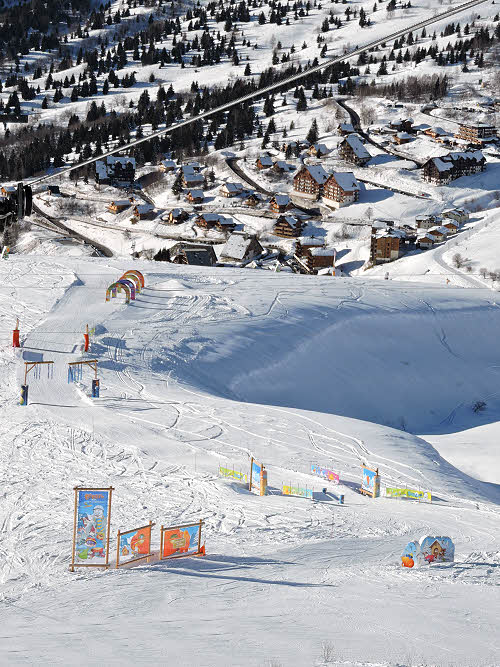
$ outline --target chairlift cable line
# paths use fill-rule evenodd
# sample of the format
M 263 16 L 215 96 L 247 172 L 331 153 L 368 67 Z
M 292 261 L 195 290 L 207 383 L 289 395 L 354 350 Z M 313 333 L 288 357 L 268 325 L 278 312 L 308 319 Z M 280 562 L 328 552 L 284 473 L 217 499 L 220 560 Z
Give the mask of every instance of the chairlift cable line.
M 348 60 L 388 41 L 392 41 L 398 38 L 472 8 L 488 0 L 472 0 L 465 3 L 388 35 L 380 39 L 375 40 L 362 47 L 354 49 L 341 56 L 336 57 L 316 66 L 243 96 L 228 103 L 224 104 L 185 120 L 179 122 L 164 129 L 156 131 L 146 136 L 116 147 L 97 156 L 65 168 L 55 173 L 42 176 L 27 182 L 31 186 L 49 180 L 94 163 L 99 160 L 139 145 L 145 142 L 172 132 L 186 126 L 232 108 L 240 104 L 263 96 L 268 93 L 305 78 L 310 75 L 323 70 L 340 62 Z

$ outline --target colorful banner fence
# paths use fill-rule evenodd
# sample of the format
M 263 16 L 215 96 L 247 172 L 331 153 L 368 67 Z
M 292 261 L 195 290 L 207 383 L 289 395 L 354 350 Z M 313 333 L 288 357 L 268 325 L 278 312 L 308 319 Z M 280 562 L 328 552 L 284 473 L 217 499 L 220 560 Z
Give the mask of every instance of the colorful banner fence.
M 339 474 L 329 469 L 315 464 L 311 464 L 311 473 L 318 476 L 323 478 L 337 485 L 340 481 Z
M 401 487 L 387 487 L 383 489 L 383 496 L 387 498 L 407 498 L 427 502 L 432 502 L 432 495 L 431 491 L 424 491 L 420 490 Z
M 117 537 L 117 545 L 116 568 L 127 563 L 135 562 L 147 558 L 152 555 L 151 550 L 151 535 L 152 529 L 155 524 L 151 522 L 147 525 L 122 532 L 118 530 Z
M 378 469 L 374 470 L 366 467 L 363 464 L 362 471 L 362 482 L 360 492 L 373 498 L 379 497 L 380 493 L 380 477 L 378 473 Z
M 248 478 L 247 474 L 240 471 L 236 471 L 236 470 L 219 466 L 218 474 L 222 477 L 227 478 L 231 478 L 244 483 L 248 483 Z
M 205 555 L 205 546 L 201 544 L 202 530 L 204 523 L 201 519 L 200 521 L 196 523 L 167 527 L 161 526 L 161 537 L 160 560 L 171 558 L 176 558 L 184 556 Z
M 289 485 L 282 485 L 282 494 L 285 495 L 313 499 L 313 490 L 306 487 L 295 486 Z
M 73 572 L 75 566 L 109 567 L 109 534 L 111 514 L 111 503 L 113 487 L 96 489 L 75 487 L 75 497 L 73 543 L 71 568 Z

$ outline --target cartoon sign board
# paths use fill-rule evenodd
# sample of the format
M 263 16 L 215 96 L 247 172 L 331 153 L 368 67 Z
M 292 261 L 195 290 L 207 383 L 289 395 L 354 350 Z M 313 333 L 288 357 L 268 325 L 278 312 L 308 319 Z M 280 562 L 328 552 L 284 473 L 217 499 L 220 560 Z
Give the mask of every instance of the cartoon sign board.
M 402 566 L 409 568 L 413 568 L 414 566 L 419 564 L 420 546 L 419 541 L 412 541 L 407 544 L 401 556 Z
M 282 490 L 283 495 L 287 495 L 291 496 L 308 498 L 309 499 L 313 499 L 313 489 L 305 488 L 297 486 L 287 485 L 283 485 Z
M 248 479 L 247 474 L 242 472 L 220 466 L 219 467 L 219 475 L 226 478 L 231 478 L 242 482 L 247 483 Z
M 201 534 L 203 522 L 201 520 L 194 524 L 189 524 L 170 527 L 161 527 L 161 540 L 160 559 L 171 558 L 194 555 L 204 555 L 206 549 L 201 544 Z
M 427 563 L 444 562 L 454 562 L 455 546 L 450 537 L 437 536 L 439 537 L 426 536 L 420 539 L 420 549 L 422 561 Z
M 335 484 L 338 484 L 340 480 L 339 478 L 339 474 L 327 468 L 325 468 L 315 464 L 311 464 L 311 473 L 319 476 Z
M 117 541 L 117 555 L 116 566 L 117 568 L 124 564 L 146 558 L 151 555 L 151 532 L 154 525 L 151 521 L 148 525 L 122 532 L 118 530 Z
M 261 494 L 261 478 L 262 472 L 264 468 L 263 464 L 258 462 L 252 457 L 251 460 L 250 470 L 249 491 L 256 490 Z
M 99 489 L 75 487 L 75 501 L 73 543 L 71 571 L 74 571 L 74 566 L 93 566 L 108 567 L 109 559 L 109 531 L 111 512 L 112 487 Z
M 363 464 L 362 471 L 362 482 L 360 490 L 361 493 L 375 498 L 379 497 L 380 493 L 380 477 L 378 473 L 378 469 L 374 470 L 366 467 Z

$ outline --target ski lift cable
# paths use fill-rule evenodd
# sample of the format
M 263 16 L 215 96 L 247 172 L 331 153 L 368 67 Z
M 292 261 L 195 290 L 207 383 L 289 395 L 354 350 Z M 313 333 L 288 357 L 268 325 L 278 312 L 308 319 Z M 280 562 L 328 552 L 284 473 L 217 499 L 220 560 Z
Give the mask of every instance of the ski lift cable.
M 152 133 L 146 136 L 116 147 L 97 156 L 65 168 L 55 173 L 44 175 L 28 182 L 31 186 L 63 175 L 72 171 L 92 164 L 99 160 L 139 145 L 145 142 L 172 132 L 186 126 L 232 108 L 240 104 L 263 96 L 268 93 L 305 78 L 310 75 L 323 70 L 338 63 L 348 60 L 388 41 L 392 41 L 398 38 L 472 8 L 488 0 L 472 0 L 465 3 L 388 35 L 380 39 L 375 40 L 362 47 L 352 50 L 341 56 L 336 57 L 316 66 L 243 96 L 237 99 L 165 128 Z

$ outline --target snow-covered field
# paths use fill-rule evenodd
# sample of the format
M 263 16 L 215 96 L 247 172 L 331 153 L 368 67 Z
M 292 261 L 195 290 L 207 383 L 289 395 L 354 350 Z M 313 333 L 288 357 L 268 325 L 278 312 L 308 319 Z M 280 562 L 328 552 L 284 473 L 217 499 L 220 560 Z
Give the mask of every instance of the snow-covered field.
M 493 291 L 357 278 L 341 280 L 234 269 L 208 269 L 109 259 L 13 255 L 0 265 L 2 296 L 1 434 L 0 659 L 4 664 L 89 664 L 272 665 L 374 664 L 498 665 L 499 510 L 498 455 L 494 434 L 498 418 L 496 353 L 499 312 Z M 166 525 L 205 518 L 207 557 L 117 570 L 70 573 L 73 486 L 114 486 L 111 533 L 151 521 Z M 450 535 L 456 543 L 456 563 L 417 571 L 400 569 L 399 554 L 407 542 L 424 534 Z M 432 505 L 359 496 L 361 462 L 380 467 L 383 485 L 409 485 L 432 490 Z M 265 462 L 271 493 L 261 498 L 216 475 L 219 464 L 246 470 L 251 455 Z M 83 331 L 86 323 L 96 331 L 87 358 L 98 358 L 102 397 L 89 399 L 90 370 L 79 385 L 67 385 L 67 362 L 82 358 Z M 133 304 L 104 301 L 106 287 L 132 265 L 145 273 L 146 288 Z M 446 457 L 451 447 L 432 435 L 433 444 L 415 434 L 437 432 L 450 439 L 465 428 L 490 428 L 490 436 L 469 460 L 462 442 L 462 456 Z M 30 406 L 18 406 L 24 360 L 55 360 L 54 377 L 30 378 Z M 341 485 L 336 488 L 309 474 L 311 462 L 328 466 L 340 472 Z M 292 482 L 315 488 L 313 501 L 281 496 L 281 484 Z M 20 317 L 22 349 L 12 350 L 10 340 L 16 314 Z M 482 398 L 487 408 L 478 415 L 471 406 Z M 345 506 L 335 502 L 339 492 L 345 494 Z

